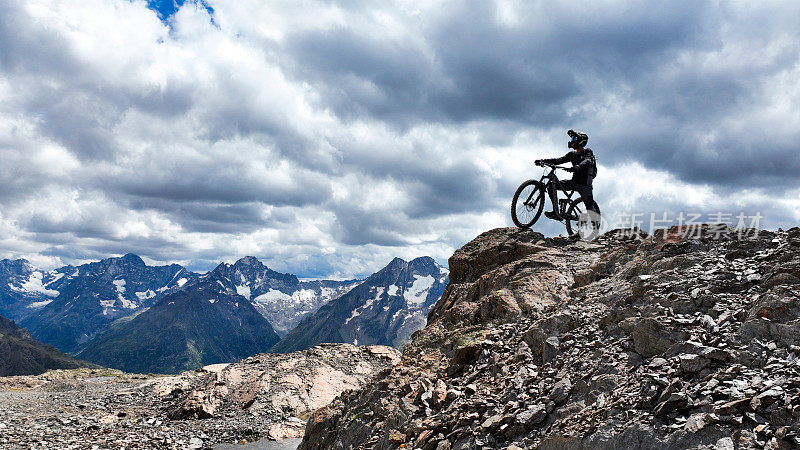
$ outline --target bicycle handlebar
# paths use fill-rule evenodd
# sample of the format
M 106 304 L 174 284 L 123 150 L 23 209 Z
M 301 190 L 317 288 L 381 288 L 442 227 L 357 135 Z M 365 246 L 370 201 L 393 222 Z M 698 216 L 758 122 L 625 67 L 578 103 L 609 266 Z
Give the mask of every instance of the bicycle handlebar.
M 542 162 L 542 166 L 546 166 L 555 169 L 559 169 L 566 170 L 571 169 L 570 167 L 566 167 L 560 166 L 556 164 Z

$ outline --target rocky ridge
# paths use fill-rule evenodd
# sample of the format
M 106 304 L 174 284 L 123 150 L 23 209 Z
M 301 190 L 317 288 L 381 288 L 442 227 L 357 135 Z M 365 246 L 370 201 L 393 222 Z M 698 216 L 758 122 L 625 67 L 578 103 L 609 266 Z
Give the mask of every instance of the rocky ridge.
M 428 323 L 405 348 L 400 365 L 383 370 L 364 390 L 347 392 L 310 417 L 301 449 L 360 448 L 470 449 L 693 448 L 797 448 L 800 438 L 800 229 L 759 233 L 754 237 L 739 240 L 735 230 L 712 225 L 697 229 L 673 228 L 652 234 L 612 232 L 593 242 L 572 241 L 518 229 L 496 229 L 483 234 L 456 252 L 450 260 L 450 283 L 428 317 Z
M 11 449 L 120 449 L 191 449 L 210 448 L 220 443 L 238 443 L 291 436 L 301 432 L 310 408 L 315 408 L 347 389 L 360 387 L 377 371 L 397 362 L 399 355 L 396 350 L 384 347 L 356 347 L 345 344 L 330 344 L 293 354 L 260 354 L 236 363 L 209 366 L 202 369 L 170 376 L 136 375 L 108 369 L 53 370 L 37 376 L 0 377 L 0 447 Z
M 65 355 L 49 345 L 43 344 L 33 339 L 27 331 L 21 328 L 12 321 L 0 315 L 0 376 L 27 375 L 38 375 L 50 369 L 69 369 L 95 366 L 89 363 L 71 358 Z

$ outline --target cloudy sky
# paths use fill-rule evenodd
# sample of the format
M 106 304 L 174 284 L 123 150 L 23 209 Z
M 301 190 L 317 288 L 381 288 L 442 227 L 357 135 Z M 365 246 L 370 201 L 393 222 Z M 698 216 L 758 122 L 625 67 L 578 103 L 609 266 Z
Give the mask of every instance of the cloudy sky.
M 761 213 L 763 228 L 789 227 L 800 223 L 800 1 L 678 1 L 511 1 L 212 0 L 182 3 L 115 0 L 0 0 L 0 258 L 25 257 L 44 268 L 133 252 L 153 263 L 179 262 L 199 271 L 247 255 L 256 255 L 273 268 L 307 277 L 358 277 L 376 271 L 394 257 L 432 256 L 444 264 L 454 250 L 484 230 L 509 224 L 510 198 L 519 182 L 542 174 L 532 161 L 566 153 L 567 128 L 586 131 L 600 163 L 594 196 L 611 222 L 629 212 L 667 214 Z M 549 220 L 538 228 L 550 235 L 564 231 Z

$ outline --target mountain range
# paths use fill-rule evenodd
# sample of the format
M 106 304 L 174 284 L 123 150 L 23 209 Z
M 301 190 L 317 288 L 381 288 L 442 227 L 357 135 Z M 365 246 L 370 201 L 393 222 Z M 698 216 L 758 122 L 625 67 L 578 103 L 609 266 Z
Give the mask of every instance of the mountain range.
M 255 257 L 247 256 L 232 264 L 222 263 L 213 272 L 218 283 L 229 291 L 244 296 L 268 320 L 279 335 L 284 336 L 305 317 L 329 301 L 337 298 L 359 284 L 360 280 L 336 281 L 331 280 L 309 281 L 301 281 L 294 275 L 277 272 L 267 267 Z
M 75 352 L 97 333 L 105 329 L 116 320 L 138 312 L 154 304 L 165 292 L 179 288 L 197 275 L 176 264 L 165 266 L 147 266 L 139 256 L 128 254 L 122 257 L 110 258 L 76 267 L 68 266 L 40 276 L 41 271 L 33 271 L 24 286 L 35 286 L 34 292 L 41 292 L 48 297 L 33 304 L 43 305 L 39 311 L 25 316 L 20 322 L 37 339 L 67 353 Z M 40 279 L 44 282 L 40 283 L 33 282 Z
M 447 282 L 447 271 L 427 256 L 408 262 L 398 258 L 365 280 L 331 280 L 301 281 L 295 275 L 274 271 L 252 256 L 245 257 L 232 264 L 222 263 L 206 274 L 193 273 L 178 265 L 149 266 L 136 255 L 128 254 L 78 266 L 67 266 L 50 271 L 37 270 L 24 260 L 0 261 L 0 312 L 17 319 L 33 337 L 62 351 L 95 363 L 134 372 L 174 372 L 219 362 L 231 362 L 263 351 L 282 352 L 305 349 L 322 342 L 341 342 L 359 345 L 378 344 L 400 346 L 409 339 L 411 333 L 424 325 L 427 313 L 442 293 Z M 283 335 L 285 341 L 275 345 Z
M 87 343 L 79 357 L 102 365 L 136 373 L 175 373 L 217 363 L 236 361 L 270 349 L 279 339 L 269 322 L 246 299 L 224 287 L 219 281 L 219 274 L 214 271 L 189 288 L 166 295 L 152 307 L 129 320 L 116 323 Z

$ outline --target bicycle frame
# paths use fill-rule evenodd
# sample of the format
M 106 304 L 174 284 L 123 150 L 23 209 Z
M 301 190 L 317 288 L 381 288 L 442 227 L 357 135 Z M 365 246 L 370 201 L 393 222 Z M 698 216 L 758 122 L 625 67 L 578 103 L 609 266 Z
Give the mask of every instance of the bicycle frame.
M 555 173 L 556 169 L 563 169 L 565 168 L 555 165 L 550 165 L 548 164 L 545 166 L 550 167 L 550 171 L 540 177 L 540 182 L 543 186 L 546 193 L 549 193 L 550 185 L 559 182 L 558 178 Z M 565 216 L 567 211 L 566 210 L 567 206 L 572 200 L 572 198 L 576 191 L 573 190 L 569 191 L 563 191 L 566 198 L 559 199 L 559 193 L 560 189 L 555 188 L 555 196 L 557 203 L 557 207 L 560 215 Z M 531 198 L 527 198 L 526 203 L 530 202 Z M 533 191 L 531 195 L 533 195 Z

